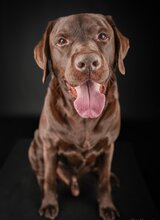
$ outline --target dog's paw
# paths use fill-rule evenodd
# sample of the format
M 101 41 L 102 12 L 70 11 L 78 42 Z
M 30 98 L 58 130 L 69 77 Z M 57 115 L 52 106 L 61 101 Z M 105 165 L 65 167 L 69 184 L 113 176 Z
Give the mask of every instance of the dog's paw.
M 53 220 L 54 219 L 55 219 L 58 214 L 59 211 L 58 204 L 56 201 L 55 204 L 46 204 L 42 202 L 42 204 L 39 210 L 39 213 L 40 215 Z
M 77 197 L 78 195 L 79 197 L 80 192 L 79 185 L 76 177 L 74 176 L 73 175 L 71 185 L 71 189 L 72 195 Z
M 103 220 L 114 220 L 117 218 L 115 217 L 120 217 L 119 213 L 118 212 L 115 207 L 110 206 L 112 207 L 107 206 L 109 207 L 101 207 L 100 210 L 100 216 L 101 216 Z

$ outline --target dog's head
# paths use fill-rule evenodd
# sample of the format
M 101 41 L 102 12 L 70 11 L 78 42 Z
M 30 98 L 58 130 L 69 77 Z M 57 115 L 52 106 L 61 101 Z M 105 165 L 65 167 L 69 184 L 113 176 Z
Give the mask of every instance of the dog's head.
M 125 74 L 125 69 L 123 61 L 129 48 L 129 40 L 120 33 L 115 24 L 111 16 L 106 16 L 98 14 L 78 14 L 60 18 L 53 21 L 50 21 L 41 40 L 35 48 L 34 52 L 34 56 L 37 63 L 43 70 L 43 83 L 50 71 L 58 78 L 59 82 L 63 83 L 65 88 L 67 89 L 70 95 L 74 97 L 74 107 L 80 116 L 86 118 L 96 118 L 102 113 L 105 103 L 105 94 L 107 82 L 111 76 L 110 76 L 116 66 L 118 66 L 120 73 Z

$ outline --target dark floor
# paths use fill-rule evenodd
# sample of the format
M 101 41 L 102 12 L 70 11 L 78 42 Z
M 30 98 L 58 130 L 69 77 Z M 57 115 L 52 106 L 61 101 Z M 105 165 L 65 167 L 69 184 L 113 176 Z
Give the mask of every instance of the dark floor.
M 19 219 L 28 220 L 40 220 L 46 218 L 42 218 L 38 215 L 38 211 L 41 201 L 40 196 L 40 192 L 34 173 L 33 173 L 29 163 L 27 154 L 31 139 L 22 139 L 18 141 L 0 172 L 0 219 L 5 220 L 15 220 Z M 159 220 L 159 216 L 148 191 L 145 183 L 139 171 L 133 151 L 132 145 L 128 142 L 118 142 L 116 144 L 112 168 L 113 172 L 117 174 L 120 180 L 120 188 L 116 187 L 112 188 L 112 193 L 114 202 L 120 214 L 120 219 L 125 220 L 137 219 L 152 220 Z M 59 182 L 58 183 L 58 196 L 60 211 L 57 220 L 62 220 L 66 219 L 75 220 L 86 220 L 90 219 L 95 220 L 100 220 L 97 199 L 97 192 L 98 184 L 96 176 L 90 174 L 88 175 L 84 175 L 80 180 L 80 190 L 81 192 L 79 197 L 73 197 L 70 192 L 69 188 Z
M 130 121 L 122 120 L 121 132 L 118 141 L 122 143 L 123 142 L 128 142 L 132 144 L 133 149 L 136 159 L 138 163 L 139 169 L 145 181 L 154 202 L 158 209 L 160 208 L 160 203 L 159 199 L 160 195 L 160 181 L 157 176 L 159 163 L 158 164 L 159 159 L 159 155 L 158 132 L 157 126 L 158 122 L 154 121 Z M 2 167 L 13 147 L 18 139 L 25 138 L 32 138 L 34 130 L 38 127 L 38 117 L 23 117 L 11 118 L 5 117 L 7 118 L 1 118 L 0 121 L 1 146 L 0 149 L 0 166 Z

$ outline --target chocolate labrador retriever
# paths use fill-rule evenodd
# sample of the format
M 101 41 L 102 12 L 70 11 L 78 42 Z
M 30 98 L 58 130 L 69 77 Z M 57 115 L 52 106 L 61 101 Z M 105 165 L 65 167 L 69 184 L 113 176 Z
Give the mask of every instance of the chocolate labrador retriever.
M 105 220 L 111 220 L 115 219 L 117 212 L 115 207 L 112 201 L 110 180 L 111 174 L 111 165 L 114 148 L 114 143 L 119 133 L 120 127 L 120 108 L 118 98 L 118 92 L 115 71 L 117 66 L 121 74 L 125 75 L 125 69 L 123 61 L 129 48 L 129 40 L 121 34 L 113 21 L 111 16 L 106 16 L 99 14 L 89 14 L 85 13 L 63 17 L 50 21 L 42 38 L 34 50 L 34 57 L 38 65 L 43 71 L 43 83 L 48 74 L 52 74 L 39 123 L 39 128 L 35 132 L 34 138 L 29 149 L 29 157 L 32 167 L 36 174 L 38 182 L 42 190 L 42 201 L 39 213 L 50 219 L 54 219 L 58 214 L 58 206 L 56 188 L 56 181 L 59 179 L 69 186 L 73 195 L 78 196 L 80 192 L 79 183 L 79 178 L 84 174 L 92 171 L 98 173 L 99 183 L 99 191 L 98 196 L 100 216 Z

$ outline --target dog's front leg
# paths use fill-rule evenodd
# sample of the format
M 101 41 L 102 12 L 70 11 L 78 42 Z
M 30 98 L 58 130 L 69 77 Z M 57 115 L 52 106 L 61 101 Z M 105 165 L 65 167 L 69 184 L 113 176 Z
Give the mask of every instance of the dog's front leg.
M 40 215 L 43 215 L 48 218 L 53 219 L 58 215 L 58 206 L 56 190 L 56 172 L 57 158 L 56 149 L 54 146 L 53 147 L 49 141 L 45 141 L 43 148 L 44 169 L 44 173 L 43 192 L 43 196 L 41 206 L 39 211 Z
M 100 165 L 99 170 L 99 204 L 100 216 L 105 220 L 114 220 L 117 214 L 118 214 L 114 205 L 112 201 L 111 190 L 110 180 L 111 174 L 111 166 L 114 149 L 114 144 L 113 144 L 106 148 L 109 149 L 105 152 L 103 160 Z

